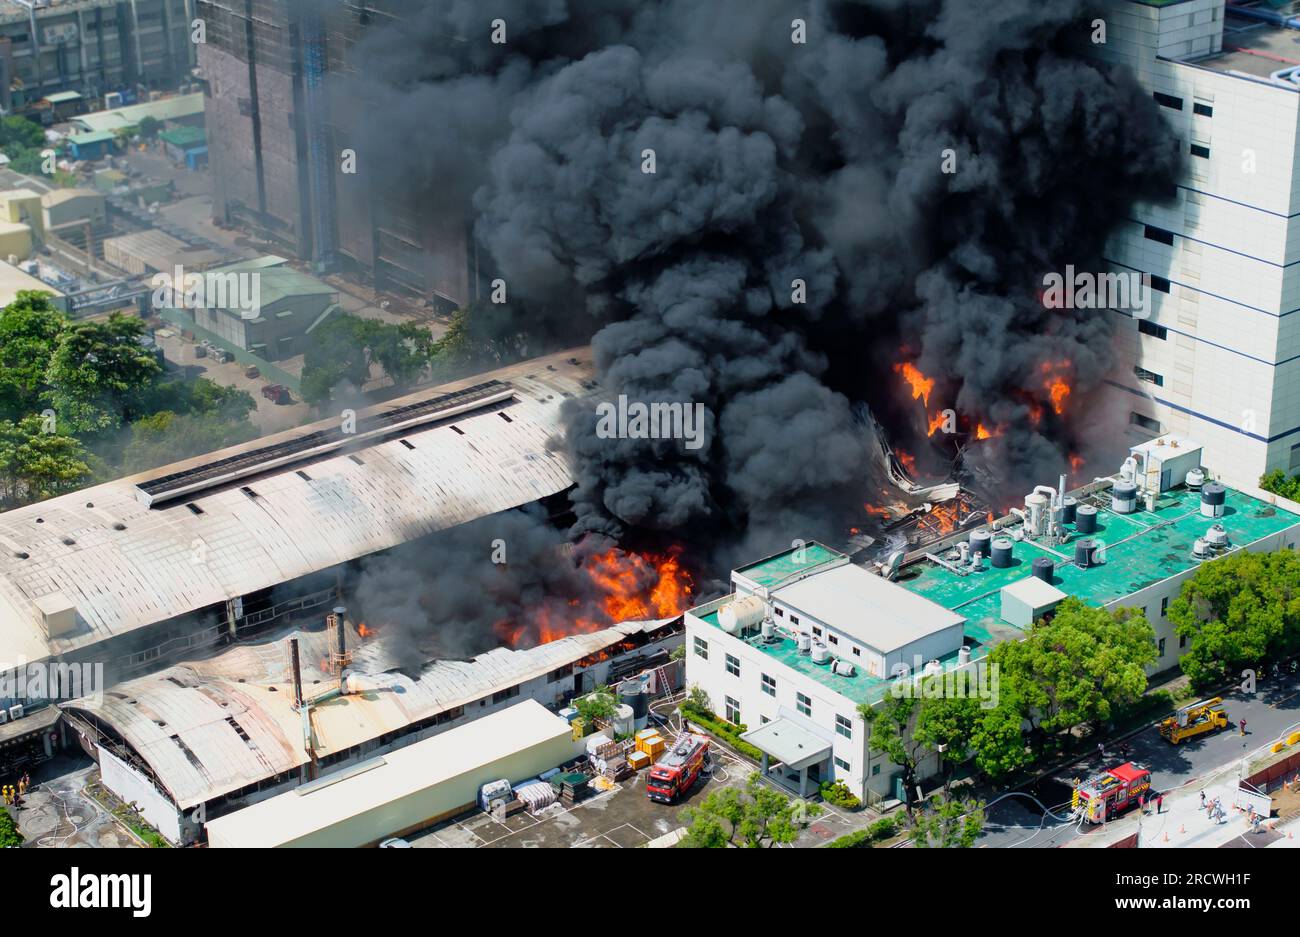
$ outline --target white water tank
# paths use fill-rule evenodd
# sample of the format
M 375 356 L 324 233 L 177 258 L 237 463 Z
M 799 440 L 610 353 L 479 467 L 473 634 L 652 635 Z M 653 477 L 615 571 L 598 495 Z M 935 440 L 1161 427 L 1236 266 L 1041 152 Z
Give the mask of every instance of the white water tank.
M 761 630 L 762 637 L 766 641 L 770 641 L 774 639 L 776 634 L 775 624 L 771 618 L 765 618 L 762 623 Z
M 625 704 L 618 704 L 612 722 L 614 732 L 616 737 L 623 737 L 632 735 L 635 731 L 635 714 L 632 706 Z
M 736 634 L 761 624 L 766 614 L 765 602 L 756 596 L 748 595 L 736 599 L 721 608 L 718 617 L 719 625 L 727 634 Z
M 1045 530 L 1046 515 L 1049 508 L 1049 503 L 1047 498 L 1044 494 L 1036 492 L 1025 496 L 1025 509 L 1029 524 L 1030 531 L 1033 536 L 1040 536 Z

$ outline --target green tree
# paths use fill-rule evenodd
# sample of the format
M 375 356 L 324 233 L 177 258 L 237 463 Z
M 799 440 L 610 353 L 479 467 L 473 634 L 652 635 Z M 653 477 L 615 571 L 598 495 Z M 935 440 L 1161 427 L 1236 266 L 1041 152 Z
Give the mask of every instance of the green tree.
M 917 741 L 939 754 L 944 773 L 944 788 L 946 793 L 951 783 L 953 769 L 969 760 L 974 730 L 981 716 L 980 701 L 973 696 L 953 698 L 940 697 L 923 698 L 917 712 L 914 734 Z M 924 679 L 942 681 L 942 674 Z
M 1103 723 L 1111 719 L 1116 707 L 1134 702 L 1147 686 L 1145 667 L 1156 659 L 1155 632 L 1143 616 L 1125 608 L 1114 612 L 1088 605 L 1073 596 L 1061 602 L 1050 621 L 1039 621 L 1030 628 L 1024 640 L 999 644 L 988 657 L 999 665 L 1002 676 L 1015 680 L 1023 712 L 1037 727 L 1048 734 L 1067 731 L 1079 725 Z
M 729 846 L 756 848 L 793 842 L 802 828 L 820 813 L 821 808 L 817 805 L 791 799 L 764 782 L 758 772 L 750 775 L 743 790 L 730 787 L 710 792 L 698 807 L 686 809 L 688 829 L 679 846 L 685 848 L 723 848 Z
M 33 414 L 16 423 L 8 420 L 0 421 L 0 500 L 8 507 L 50 497 L 74 488 L 91 473 L 84 450 L 75 438 L 45 431 L 45 420 Z
M 19 116 L 7 116 L 0 120 L 0 148 L 16 147 L 28 149 L 33 148 L 40 149 L 45 143 L 45 135 L 43 127 L 35 122 Z
M 1237 552 L 1201 565 L 1167 609 L 1178 636 L 1189 639 L 1190 647 L 1180 659 L 1180 666 L 1198 689 L 1212 686 L 1234 678 L 1241 668 L 1254 667 L 1288 657 L 1300 650 L 1300 556 L 1288 549 L 1269 553 Z
M 983 801 L 963 800 L 935 796 L 928 800 L 923 811 L 916 815 L 910 834 L 913 844 L 919 848 L 970 848 L 983 830 L 985 817 Z
M 350 314 L 334 315 L 312 332 L 310 341 L 305 349 L 301 386 L 303 399 L 314 407 L 329 403 L 336 387 L 345 381 L 359 392 L 370 377 L 371 363 L 366 346 L 366 321 Z
M 140 319 L 114 312 L 106 322 L 78 322 L 64 329 L 50 361 L 45 380 L 49 388 L 48 397 L 61 422 L 61 427 L 79 435 L 95 435 L 129 421 L 139 415 L 138 400 L 162 370 L 154 355 L 139 343 L 146 327 Z
M 1288 476 L 1280 467 L 1260 478 L 1259 483 L 1261 489 L 1277 494 L 1282 497 L 1295 502 L 1300 496 L 1300 476 Z
M 969 745 L 974 754 L 975 767 L 993 781 L 999 781 L 1032 764 L 1035 759 L 1034 750 L 1027 742 L 1023 729 L 1025 721 L 1025 709 L 1016 695 L 1013 682 L 1000 674 L 999 704 L 991 709 L 982 711 L 973 725 Z
M 257 436 L 257 429 L 248 421 L 232 422 L 217 420 L 205 415 L 179 415 L 170 411 L 161 411 L 139 419 L 130 425 L 129 440 L 122 450 L 120 469 L 122 473 L 131 474 L 217 450 L 253 439 Z
M 395 325 L 375 320 L 366 320 L 363 332 L 370 357 L 392 380 L 397 387 L 405 388 L 417 381 L 428 368 L 435 343 L 429 331 L 411 323 Z
M 14 301 L 0 311 L 0 418 L 15 420 L 39 411 L 44 405 L 41 401 L 50 360 L 68 320 L 50 304 L 48 293 L 37 291 L 20 291 Z
M 599 687 L 591 693 L 574 699 L 573 704 L 586 725 L 590 726 L 596 722 L 613 718 L 617 710 L 617 701 L 607 687 Z
M 0 806 L 0 848 L 20 847 L 24 841 L 24 837 L 19 831 L 17 825 L 6 808 Z
M 865 702 L 859 705 L 858 711 L 870 731 L 869 744 L 872 751 L 883 754 L 894 764 L 902 769 L 905 805 L 910 813 L 918 780 L 917 769 L 919 762 L 927 752 L 927 742 L 916 737 L 914 730 L 915 722 L 922 705 L 922 700 L 913 695 L 897 697 L 890 694 L 879 705 L 873 706 Z
M 155 138 L 161 128 L 161 122 L 154 117 L 146 115 L 139 122 L 137 126 L 137 131 L 139 136 L 147 140 L 151 140 Z

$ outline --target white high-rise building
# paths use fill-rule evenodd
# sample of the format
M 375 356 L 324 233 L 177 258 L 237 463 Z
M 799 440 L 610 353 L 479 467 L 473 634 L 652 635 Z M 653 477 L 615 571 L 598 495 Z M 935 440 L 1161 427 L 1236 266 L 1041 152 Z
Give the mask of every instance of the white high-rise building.
M 1112 401 L 1129 411 L 1130 430 L 1136 438 L 1171 431 L 1203 442 L 1207 462 L 1232 483 L 1252 485 L 1274 467 L 1300 472 L 1300 177 L 1295 164 L 1300 130 L 1300 82 L 1300 33 L 1300 11 L 1279 13 L 1269 5 L 1225 7 L 1225 0 L 1108 0 L 1105 43 L 1094 46 L 1099 56 L 1131 66 L 1180 138 L 1187 164 L 1173 203 L 1140 206 L 1108 247 L 1106 259 L 1115 270 L 1151 274 L 1151 302 L 1145 319 L 1135 318 L 1120 324 Z

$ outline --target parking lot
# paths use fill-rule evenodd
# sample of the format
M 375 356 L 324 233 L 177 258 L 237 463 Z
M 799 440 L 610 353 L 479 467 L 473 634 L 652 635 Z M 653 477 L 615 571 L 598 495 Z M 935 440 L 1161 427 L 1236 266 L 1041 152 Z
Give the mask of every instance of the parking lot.
M 651 801 L 644 790 L 646 772 L 639 773 L 615 785 L 612 790 L 595 793 L 570 808 L 556 803 L 534 815 L 523 812 L 500 821 L 476 809 L 407 838 L 413 848 L 638 848 L 659 840 L 656 845 L 673 845 L 673 835 L 689 826 L 688 809 L 699 805 L 712 791 L 728 788 L 743 788 L 756 767 L 725 750 L 711 772 L 695 785 L 684 800 L 669 805 Z M 866 811 L 850 814 L 822 803 L 820 816 L 807 826 L 793 846 L 805 848 L 819 846 L 866 825 L 875 816 Z

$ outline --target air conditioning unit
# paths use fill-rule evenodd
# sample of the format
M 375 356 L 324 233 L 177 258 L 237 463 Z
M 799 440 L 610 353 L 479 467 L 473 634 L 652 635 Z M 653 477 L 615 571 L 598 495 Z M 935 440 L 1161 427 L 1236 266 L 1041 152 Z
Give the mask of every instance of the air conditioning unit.
M 10 720 L 17 720 L 23 717 L 24 713 L 24 709 L 23 705 L 20 704 L 9 707 L 8 712 L 8 716 Z
M 8 716 L 7 712 L 0 708 L 0 724 L 4 724 L 8 722 Z

